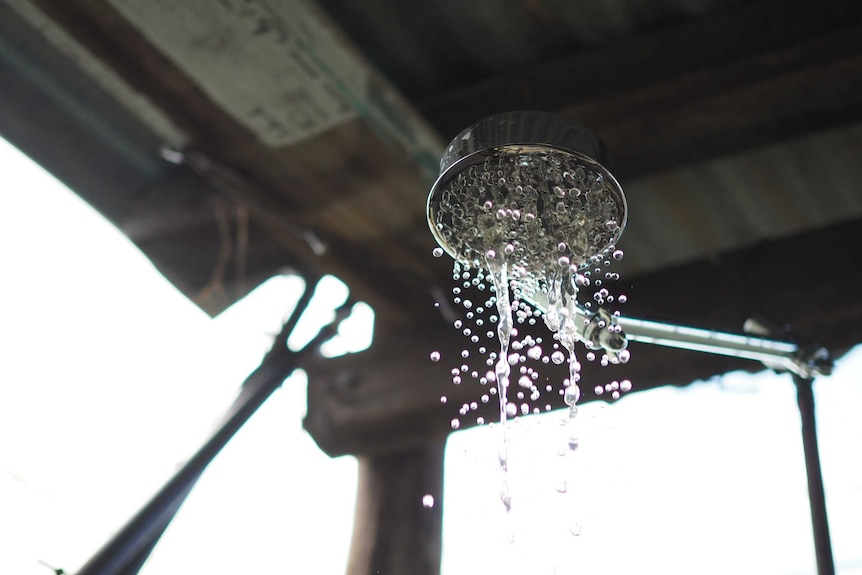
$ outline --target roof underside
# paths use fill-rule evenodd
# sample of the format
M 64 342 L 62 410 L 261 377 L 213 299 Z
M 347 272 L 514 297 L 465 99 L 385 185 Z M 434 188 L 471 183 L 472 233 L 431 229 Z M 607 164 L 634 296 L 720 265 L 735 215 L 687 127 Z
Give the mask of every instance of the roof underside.
M 344 0 L 257 2 L 186 0 L 138 3 L 127 0 L 3 0 L 0 4 L 0 133 L 50 170 L 119 227 L 178 288 L 209 313 L 216 314 L 265 279 L 284 270 L 337 275 L 377 310 L 379 346 L 394 340 L 416 358 L 411 374 L 427 356 L 427 336 L 452 337 L 433 302 L 449 290 L 447 262 L 430 257 L 433 242 L 425 224 L 424 201 L 444 141 L 480 117 L 517 108 L 556 112 L 589 126 L 607 142 L 630 206 L 629 225 L 621 243 L 627 254 L 619 268 L 633 303 L 627 312 L 737 332 L 746 315 L 768 314 L 778 323 L 791 323 L 839 351 L 857 342 L 862 320 L 860 277 L 856 224 L 862 216 L 862 165 L 862 5 L 855 1 L 621 0 L 610 2 L 539 0 L 402 2 L 393 0 L 357 3 Z M 644 350 L 627 368 L 641 388 L 713 375 L 740 364 L 708 361 L 681 352 Z M 374 374 L 381 385 L 397 385 L 397 376 L 371 354 L 318 366 L 322 376 Z M 371 450 L 373 442 L 346 445 L 335 432 L 331 451 Z M 329 398 L 329 420 L 342 400 Z

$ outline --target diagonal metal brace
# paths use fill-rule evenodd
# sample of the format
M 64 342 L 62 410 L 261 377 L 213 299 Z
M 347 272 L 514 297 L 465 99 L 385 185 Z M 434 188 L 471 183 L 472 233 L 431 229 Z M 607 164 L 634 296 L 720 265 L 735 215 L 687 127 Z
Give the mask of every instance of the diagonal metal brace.
M 245 380 L 236 399 L 223 416 L 216 430 L 202 446 L 137 514 L 78 571 L 78 575 L 132 575 L 138 572 L 202 474 L 215 457 L 266 400 L 300 364 L 302 360 L 335 334 L 340 323 L 349 315 L 354 302 L 351 298 L 337 309 L 335 319 L 321 329 L 317 335 L 299 351 L 292 351 L 287 346 L 287 340 L 310 301 L 317 283 L 307 282 L 305 290 L 296 306 L 259 366 Z

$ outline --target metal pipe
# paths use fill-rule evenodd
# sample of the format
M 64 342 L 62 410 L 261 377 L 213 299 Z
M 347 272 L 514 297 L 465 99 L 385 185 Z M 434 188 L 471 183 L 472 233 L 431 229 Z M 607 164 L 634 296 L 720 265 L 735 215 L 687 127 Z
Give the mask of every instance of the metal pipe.
M 78 571 L 78 575 L 112 575 L 118 573 L 133 573 L 132 564 L 143 565 L 141 554 L 146 548 L 151 548 L 164 531 L 207 466 L 250 417 L 297 367 L 297 354 L 288 350 L 278 355 L 270 355 L 270 362 L 265 362 L 247 378 L 237 399 L 225 415 L 222 422 L 214 433 L 153 498 L 103 547 Z
M 816 362 L 811 362 L 802 355 L 802 350 L 797 344 L 756 337 L 688 327 L 665 323 L 621 317 L 616 322 L 624 330 L 626 339 L 633 341 L 759 361 L 768 367 L 782 371 L 788 371 L 799 376 L 809 378 L 819 374 L 822 367 Z
M 812 379 L 794 375 L 793 379 L 797 389 L 797 401 L 801 418 L 801 426 L 808 487 L 808 491 L 818 575 L 834 575 L 835 571 L 820 460 L 816 429 L 815 408 Z
M 238 396 L 226 413 L 214 433 L 145 506 L 106 544 L 78 571 L 78 575 L 108 575 L 137 573 L 196 483 L 209 464 L 221 450 L 266 400 L 298 366 L 303 357 L 335 334 L 338 325 L 350 312 L 353 301 L 349 300 L 336 310 L 336 318 L 321 330 L 303 349 L 293 353 L 286 345 L 286 341 L 311 299 L 313 291 L 306 283 L 306 288 L 300 300 L 258 368 L 249 375 L 242 385 Z
M 622 317 L 614 318 L 601 309 L 593 315 L 579 309 L 585 320 L 580 335 L 588 346 L 605 349 L 610 356 L 615 356 L 626 347 L 628 340 L 645 343 L 755 360 L 773 369 L 790 372 L 797 389 L 797 402 L 800 413 L 811 519 L 818 575 L 834 575 L 835 572 L 816 429 L 815 409 L 812 385 L 814 377 L 831 373 L 832 363 L 828 351 L 821 347 L 806 349 L 792 343 L 767 339 Z M 626 333 L 607 330 L 615 321 Z

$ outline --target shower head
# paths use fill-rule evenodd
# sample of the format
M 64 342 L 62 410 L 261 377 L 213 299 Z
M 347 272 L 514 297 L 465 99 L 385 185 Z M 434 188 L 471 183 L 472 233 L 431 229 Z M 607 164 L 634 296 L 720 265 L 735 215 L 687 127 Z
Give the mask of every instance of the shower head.
M 481 266 L 488 256 L 499 253 L 514 265 L 520 265 L 534 274 L 550 271 L 562 264 L 580 266 L 592 258 L 599 259 L 614 248 L 626 224 L 627 206 L 621 187 L 609 171 L 606 147 L 594 133 L 584 127 L 547 113 L 531 111 L 519 111 L 490 116 L 465 129 L 449 144 L 441 161 L 440 174 L 430 191 L 427 206 L 428 224 L 439 246 L 455 260 Z

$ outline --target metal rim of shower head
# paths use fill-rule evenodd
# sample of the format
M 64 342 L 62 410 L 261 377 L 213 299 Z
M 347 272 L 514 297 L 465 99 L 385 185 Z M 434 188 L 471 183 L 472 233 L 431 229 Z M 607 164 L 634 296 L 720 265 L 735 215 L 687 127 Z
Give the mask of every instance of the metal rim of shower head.
M 597 135 L 586 127 L 549 113 L 537 111 L 515 111 L 488 116 L 463 130 L 448 144 L 440 163 L 440 173 L 430 190 L 426 206 L 426 216 L 429 227 L 438 245 L 456 261 L 460 256 L 442 235 L 435 225 L 435 206 L 444 187 L 463 170 L 482 162 L 486 156 L 498 156 L 504 151 L 522 150 L 527 153 L 539 153 L 553 151 L 566 154 L 602 174 L 619 209 L 620 215 L 619 229 L 614 238 L 614 245 L 619 239 L 627 222 L 627 203 L 621 186 L 608 168 L 610 164 L 607 148 Z

